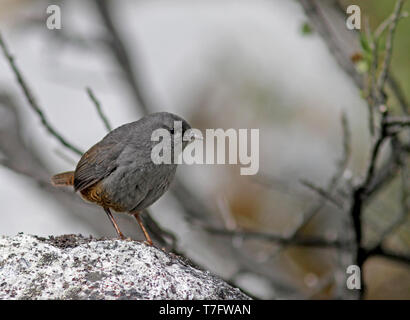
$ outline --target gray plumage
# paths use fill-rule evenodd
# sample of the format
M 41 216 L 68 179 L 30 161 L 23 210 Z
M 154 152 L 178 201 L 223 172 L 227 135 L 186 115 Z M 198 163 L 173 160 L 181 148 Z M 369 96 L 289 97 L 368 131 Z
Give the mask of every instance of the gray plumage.
M 148 115 L 137 121 L 122 126 L 112 131 L 83 155 L 76 168 L 74 175 L 74 187 L 76 191 L 83 192 L 89 188 L 98 184 L 101 193 L 113 204 L 112 208 L 118 211 L 134 212 L 143 210 L 160 198 L 168 189 L 176 172 L 177 164 L 154 164 L 151 159 L 151 150 L 159 142 L 151 141 L 152 132 L 157 129 L 163 128 L 173 133 L 174 121 L 182 121 L 182 134 L 191 127 L 185 120 L 171 113 L 161 112 Z

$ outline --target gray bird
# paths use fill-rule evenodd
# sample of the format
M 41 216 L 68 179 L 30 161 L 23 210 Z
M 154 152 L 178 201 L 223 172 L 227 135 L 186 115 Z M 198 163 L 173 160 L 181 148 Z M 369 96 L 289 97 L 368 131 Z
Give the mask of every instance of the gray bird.
M 135 216 L 149 244 L 152 245 L 152 241 L 141 220 L 140 213 L 161 197 L 168 189 L 175 175 L 177 165 L 174 160 L 171 164 L 155 164 L 150 154 L 159 141 L 152 141 L 152 133 L 158 129 L 164 129 L 168 131 L 170 136 L 170 147 L 163 152 L 171 152 L 172 160 L 175 147 L 182 151 L 188 143 L 194 140 L 195 136 L 190 134 L 191 127 L 185 120 L 178 116 L 167 112 L 161 112 L 148 115 L 137 121 L 123 125 L 107 134 L 103 139 L 88 150 L 81 158 L 74 171 L 54 175 L 51 180 L 54 186 L 74 186 L 74 190 L 79 192 L 84 199 L 102 206 L 121 239 L 125 238 L 118 226 L 110 210 L 112 209 L 118 212 L 125 212 Z M 174 127 L 174 121 L 179 121 L 182 125 L 178 131 Z M 174 142 L 174 136 L 183 146 L 177 146 L 178 142 Z M 185 139 L 181 140 L 185 133 Z

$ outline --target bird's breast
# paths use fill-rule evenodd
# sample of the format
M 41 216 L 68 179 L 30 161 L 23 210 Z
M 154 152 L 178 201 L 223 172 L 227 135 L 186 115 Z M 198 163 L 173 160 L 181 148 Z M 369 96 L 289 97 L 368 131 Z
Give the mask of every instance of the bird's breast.
M 107 200 L 114 206 L 129 212 L 145 209 L 161 197 L 168 189 L 173 179 L 176 170 L 176 166 L 155 166 L 142 169 L 140 168 L 119 168 L 111 175 L 102 181 L 101 189 L 103 189 L 102 193 Z M 110 207 L 117 211 L 114 207 Z

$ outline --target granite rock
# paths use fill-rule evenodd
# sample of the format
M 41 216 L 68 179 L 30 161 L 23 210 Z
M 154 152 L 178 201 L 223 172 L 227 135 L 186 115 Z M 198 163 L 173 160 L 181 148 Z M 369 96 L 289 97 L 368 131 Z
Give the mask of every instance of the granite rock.
M 19 234 L 13 237 L 0 237 L 0 299 L 250 299 L 238 289 L 232 287 L 216 276 L 207 271 L 200 270 L 185 259 L 172 253 L 168 253 L 140 242 L 108 239 L 96 239 L 73 235 L 66 235 L 47 239 L 24 234 Z

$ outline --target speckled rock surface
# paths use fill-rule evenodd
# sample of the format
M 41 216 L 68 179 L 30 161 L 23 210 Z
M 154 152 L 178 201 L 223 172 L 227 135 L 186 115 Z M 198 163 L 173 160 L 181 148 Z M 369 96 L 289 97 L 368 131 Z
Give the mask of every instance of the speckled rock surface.
M 0 237 L 0 299 L 249 299 L 244 294 L 208 272 L 197 269 L 181 258 L 175 255 L 166 253 L 157 248 L 151 247 L 139 242 L 130 241 L 89 239 L 79 236 L 69 235 L 46 239 L 23 234 L 12 237 Z

